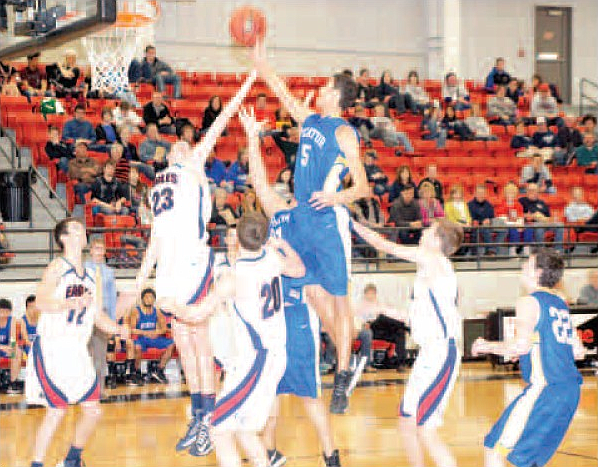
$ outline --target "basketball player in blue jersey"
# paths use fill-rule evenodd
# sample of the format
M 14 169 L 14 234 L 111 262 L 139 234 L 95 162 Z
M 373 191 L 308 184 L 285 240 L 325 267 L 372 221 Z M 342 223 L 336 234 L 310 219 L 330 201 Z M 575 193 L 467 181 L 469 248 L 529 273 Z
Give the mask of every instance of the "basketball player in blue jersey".
M 39 317 L 39 309 L 36 304 L 36 299 L 35 295 L 30 295 L 26 298 L 25 313 L 22 317 L 22 325 L 21 329 L 22 339 L 22 345 L 23 351 L 27 354 L 29 354 L 30 348 L 36 337 L 37 333 L 37 325 Z
M 213 281 L 213 252 L 208 244 L 209 235 L 206 228 L 211 216 L 211 204 L 209 184 L 205 171 L 205 162 L 221 134 L 249 91 L 256 77 L 256 73 L 252 72 L 236 94 L 226 105 L 211 126 L 200 143 L 193 148 L 184 142 L 177 143 L 171 151 L 168 168 L 156 175 L 156 182 L 150 193 L 154 216 L 152 226 L 152 236 L 137 278 L 137 291 L 141 292 L 150 273 L 156 263 L 156 276 L 157 308 L 163 308 L 161 304 L 174 300 L 186 304 L 198 303 L 205 298 Z M 173 336 L 177 347 L 191 397 L 192 411 L 193 416 L 186 433 L 176 446 L 177 451 L 187 450 L 192 456 L 205 456 L 212 451 L 209 435 L 209 419 L 215 403 L 215 381 L 213 353 L 211 348 L 207 323 L 190 325 L 180 318 L 172 323 Z
M 523 378 L 527 385 L 523 391 L 507 408 L 484 440 L 486 467 L 504 467 L 506 459 L 509 463 L 518 467 L 542 467 L 548 463 L 563 439 L 576 411 L 579 401 L 582 378 L 575 364 L 575 359 L 584 359 L 585 353 L 570 317 L 568 305 L 557 289 L 563 276 L 564 262 L 560 254 L 552 249 L 543 248 L 530 255 L 522 270 L 522 283 L 530 294 L 519 299 L 516 305 L 516 327 L 515 338 L 502 342 L 489 342 L 483 339 L 477 339 L 472 346 L 472 355 L 491 354 L 499 355 L 509 359 L 518 358 Z
M 12 310 L 12 305 L 10 301 L 6 299 L 0 299 L 0 358 L 7 358 L 11 359 L 10 366 L 10 381 L 7 388 L 7 394 L 16 394 L 20 393 L 20 388 L 17 379 L 21 368 L 22 356 L 22 350 L 19 346 L 12 347 L 11 342 L 15 344 L 17 340 L 16 331 L 17 320 L 11 316 Z
M 292 234 L 287 241 L 300 255 L 308 271 L 305 283 L 305 291 L 310 302 L 315 308 L 336 345 L 338 354 L 338 363 L 330 409 L 332 413 L 345 413 L 348 407 L 347 390 L 350 379 L 349 367 L 353 332 L 353 321 L 348 294 L 348 286 L 350 275 L 350 247 L 349 214 L 344 206 L 360 198 L 369 196 L 369 189 L 364 168 L 359 156 L 359 139 L 356 132 L 341 116 L 341 103 L 346 100 L 350 89 L 349 79 L 343 75 L 336 75 L 320 90 L 316 104 L 322 113 L 316 113 L 303 103 L 293 97 L 284 83 L 275 73 L 267 61 L 265 46 L 259 42 L 253 51 L 252 58 L 255 68 L 301 127 L 301 133 L 294 173 L 294 188 L 297 205 L 292 214 Z M 348 168 L 354 186 L 344 190 L 340 189 L 340 174 Z
M 319 354 L 320 346 L 320 323 L 316 316 L 308 306 L 303 295 L 303 278 L 282 277 L 283 298 L 285 309 L 287 367 L 277 389 L 278 395 L 291 394 L 302 398 L 306 411 L 316 430 L 322 446 L 326 467 L 340 467 L 339 451 L 334 449 L 334 442 L 327 413 L 320 396 Z M 292 234 L 291 218 L 294 201 L 290 205 L 269 185 L 266 171 L 260 154 L 259 135 L 262 124 L 256 121 L 251 110 L 247 113 L 243 108 L 238 115 L 248 136 L 249 172 L 250 178 L 257 188 L 257 194 L 270 221 L 270 238 L 279 238 L 285 240 Z M 271 467 L 280 467 L 286 463 L 284 455 L 276 449 L 275 433 L 278 407 L 276 406 L 263 432 Z
M 436 431 L 443 421 L 443 415 L 457 377 L 461 359 L 457 343 L 460 339 L 462 324 L 457 305 L 458 292 L 456 275 L 449 258 L 460 247 L 464 236 L 462 227 L 445 219 L 441 219 L 423 231 L 418 247 L 398 245 L 383 238 L 378 234 L 358 223 L 353 224 L 355 232 L 371 245 L 380 251 L 417 264 L 412 300 L 408 317 L 394 316 L 403 321 L 409 320 L 412 338 L 419 346 L 419 352 L 410 375 L 399 410 L 401 431 L 407 455 L 413 467 L 427 467 L 432 464 L 425 463 L 424 450 L 428 451 L 437 467 L 457 467 L 456 461 Z
M 33 344 L 27 363 L 26 396 L 28 404 L 43 405 L 48 407 L 37 433 L 31 467 L 42 467 L 46 453 L 54 435 L 65 415 L 69 404 L 81 405 L 81 416 L 76 426 L 70 449 L 61 467 L 82 467 L 81 453 L 101 416 L 99 401 L 100 393 L 98 379 L 88 347 L 93 327 L 96 326 L 107 334 L 116 334 L 127 339 L 129 333 L 126 327 L 118 326 L 101 311 L 101 284 L 96 284 L 92 269 L 83 267 L 82 252 L 87 243 L 86 231 L 82 223 L 73 217 L 59 221 L 54 230 L 54 238 L 63 254 L 49 264 L 44 273 L 37 292 L 37 304 L 41 310 L 37 329 L 38 335 Z M 123 292 L 117 302 L 117 309 L 127 309 L 134 303 L 135 295 Z

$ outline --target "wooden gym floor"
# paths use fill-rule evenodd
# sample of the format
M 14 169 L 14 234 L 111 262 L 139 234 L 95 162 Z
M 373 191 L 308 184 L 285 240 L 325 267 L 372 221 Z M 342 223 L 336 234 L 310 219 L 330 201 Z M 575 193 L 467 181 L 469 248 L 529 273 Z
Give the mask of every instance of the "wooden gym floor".
M 140 388 L 120 388 L 109 392 L 110 400 L 102 406 L 105 414 L 83 455 L 87 467 L 178 467 L 217 466 L 214 455 L 199 459 L 175 452 L 174 446 L 187 427 L 188 400 L 180 391 L 186 389 L 175 384 L 168 386 L 150 385 Z M 349 414 L 331 419 L 343 467 L 384 467 L 408 465 L 397 426 L 396 408 L 402 394 L 408 374 L 387 370 L 365 375 L 352 397 Z M 493 370 L 485 363 L 464 364 L 448 408 L 440 434 L 456 457 L 460 467 L 477 467 L 483 465 L 483 437 L 509 401 L 520 392 L 522 384 L 518 376 L 502 370 Z M 549 466 L 554 467 L 593 467 L 597 465 L 598 437 L 597 379 L 588 371 L 584 377 L 580 406 L 567 436 Z M 0 467 L 28 467 L 36 429 L 44 412 L 40 409 L 27 409 L 22 402 L 22 396 L 2 396 L 0 400 Z M 280 421 L 277 433 L 279 449 L 288 457 L 288 466 L 314 467 L 322 465 L 318 441 L 299 400 L 287 396 L 282 403 Z M 74 426 L 77 409 L 71 409 L 51 447 L 46 465 L 53 466 L 64 457 Z M 324 399 L 329 402 L 331 377 L 324 377 Z

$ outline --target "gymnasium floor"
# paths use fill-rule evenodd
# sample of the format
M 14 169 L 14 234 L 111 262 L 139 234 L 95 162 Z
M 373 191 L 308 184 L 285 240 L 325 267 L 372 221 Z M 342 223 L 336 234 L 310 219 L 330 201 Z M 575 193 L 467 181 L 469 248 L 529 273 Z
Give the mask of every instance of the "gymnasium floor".
M 214 455 L 201 460 L 175 452 L 174 445 L 185 429 L 188 399 L 182 397 L 180 385 L 167 386 L 150 385 L 140 388 L 120 388 L 110 392 L 110 401 L 103 405 L 104 417 L 84 454 L 84 459 L 88 467 L 176 467 L 217 466 Z M 396 406 L 401 397 L 408 374 L 387 370 L 365 375 L 352 397 L 350 412 L 343 416 L 334 416 L 332 422 L 337 444 L 341 448 L 343 467 L 408 466 L 397 430 Z M 493 370 L 486 363 L 465 363 L 447 411 L 444 427 L 439 432 L 457 458 L 459 467 L 478 467 L 483 465 L 482 439 L 485 434 L 504 408 L 505 404 L 517 395 L 522 385 L 518 376 L 502 370 Z M 593 467 L 597 466 L 598 432 L 597 379 L 589 372 L 585 372 L 579 409 L 564 442 L 549 467 Z M 0 400 L 0 467 L 28 467 L 35 432 L 43 410 L 23 408 L 22 396 L 2 396 Z M 305 416 L 300 401 L 287 397 L 281 405 L 282 416 L 278 431 L 278 447 L 289 459 L 288 466 L 314 467 L 322 465 L 316 435 Z M 76 410 L 72 409 L 50 450 L 46 465 L 53 466 L 64 456 L 74 425 Z M 324 398 L 329 401 L 331 377 L 324 377 Z

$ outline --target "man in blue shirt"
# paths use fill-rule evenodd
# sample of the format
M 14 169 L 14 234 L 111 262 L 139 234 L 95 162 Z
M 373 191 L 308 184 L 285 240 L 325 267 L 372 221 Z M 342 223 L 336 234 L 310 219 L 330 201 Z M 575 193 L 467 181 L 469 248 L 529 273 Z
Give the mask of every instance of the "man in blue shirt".
M 545 201 L 539 199 L 539 188 L 537 184 L 533 183 L 528 183 L 527 188 L 527 196 L 518 199 L 523 208 L 524 213 L 524 217 L 526 224 L 531 223 L 535 224 L 539 226 L 546 225 L 545 227 L 541 227 L 534 229 L 536 243 L 543 243 L 545 238 L 546 230 L 553 231 L 555 236 L 554 241 L 554 248 L 563 252 L 563 246 L 564 230 L 562 225 L 558 226 L 552 225 L 548 226 L 547 224 L 554 224 L 549 207 Z
M 493 225 L 495 215 L 493 206 L 486 198 L 486 186 L 483 184 L 477 184 L 475 191 L 475 196 L 468 204 L 469 209 L 472 221 L 476 226 L 486 227 L 478 230 L 477 238 L 473 240 L 477 243 L 480 241 L 487 245 L 484 249 L 486 255 L 496 255 L 496 249 L 489 245 L 492 243 L 496 243 L 500 244 L 504 243 L 507 234 L 507 230 L 497 230 L 489 228 Z M 506 255 L 508 251 L 506 247 L 503 246 L 499 248 L 501 255 Z M 496 233 L 496 240 L 493 242 L 493 233 Z
M 102 301 L 104 313 L 109 316 L 111 320 L 116 321 L 116 302 L 117 298 L 115 278 L 113 269 L 105 263 L 106 247 L 103 237 L 96 237 L 90 241 L 90 260 L 86 262 L 85 266 L 93 269 L 97 275 L 98 270 L 102 278 Z M 100 382 L 101 393 L 103 394 L 104 390 L 106 373 L 106 359 L 108 342 L 111 338 L 96 327 L 95 326 L 89 345 L 89 349 L 94 361 L 94 365 Z M 109 362 L 108 367 L 109 384 L 110 388 L 116 388 L 116 379 L 115 366 L 114 362 Z
M 212 191 L 217 187 L 223 187 L 230 193 L 234 192 L 232 184 L 228 184 L 226 180 L 227 171 L 224 163 L 216 157 L 215 151 L 213 150 L 206 160 L 205 167 L 205 172 L 210 184 L 210 187 Z
M 63 132 L 62 137 L 63 141 L 68 142 L 82 141 L 89 145 L 96 142 L 96 134 L 91 123 L 85 119 L 86 112 L 84 105 L 76 105 L 74 113 L 75 118 L 66 122 L 63 128 Z

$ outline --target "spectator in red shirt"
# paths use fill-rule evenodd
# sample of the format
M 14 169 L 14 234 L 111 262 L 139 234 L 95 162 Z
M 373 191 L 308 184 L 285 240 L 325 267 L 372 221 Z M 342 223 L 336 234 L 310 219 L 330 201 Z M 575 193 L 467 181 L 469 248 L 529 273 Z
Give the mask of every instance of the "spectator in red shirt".
M 42 96 L 46 94 L 47 86 L 47 79 L 45 71 L 40 67 L 38 65 L 40 55 L 39 51 L 27 56 L 27 66 L 21 73 L 21 80 L 27 83 L 27 93 L 31 96 Z
M 122 183 L 128 183 L 129 178 L 129 174 L 131 166 L 129 161 L 123 155 L 124 150 L 123 146 L 119 143 L 115 143 L 111 146 L 110 155 L 110 160 L 114 161 L 115 167 L 115 178 Z

